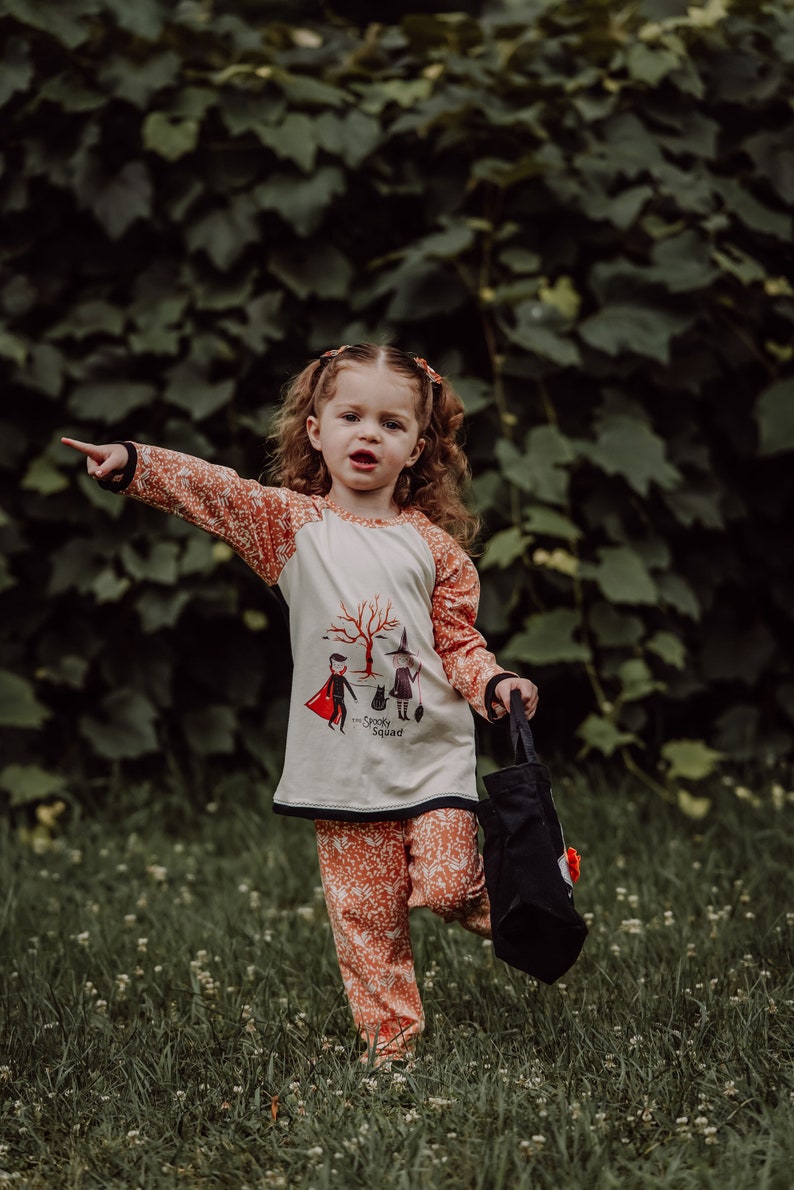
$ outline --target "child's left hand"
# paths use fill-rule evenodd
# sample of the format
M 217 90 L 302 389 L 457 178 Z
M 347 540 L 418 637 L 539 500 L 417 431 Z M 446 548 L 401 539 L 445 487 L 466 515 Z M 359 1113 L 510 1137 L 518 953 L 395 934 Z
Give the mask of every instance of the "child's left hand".
M 535 684 L 528 679 L 515 676 L 510 676 L 499 682 L 494 689 L 494 696 L 505 708 L 508 713 L 510 709 L 511 691 L 518 690 L 521 696 L 527 719 L 531 719 L 537 710 L 538 700 L 538 689 Z

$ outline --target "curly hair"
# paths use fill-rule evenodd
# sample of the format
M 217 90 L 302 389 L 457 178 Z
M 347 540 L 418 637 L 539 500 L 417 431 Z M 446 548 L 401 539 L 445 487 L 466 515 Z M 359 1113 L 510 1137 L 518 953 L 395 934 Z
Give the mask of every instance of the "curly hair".
M 424 447 L 415 464 L 400 473 L 394 491 L 394 501 L 400 508 L 415 507 L 447 532 L 470 554 L 480 527 L 479 519 L 467 506 L 462 495 L 470 476 L 468 461 L 458 439 L 465 415 L 460 399 L 443 377 L 435 382 L 414 357 L 393 346 L 361 343 L 346 347 L 336 355 L 317 358 L 288 383 L 272 430 L 273 462 L 269 478 L 275 483 L 309 495 L 326 495 L 331 487 L 331 477 L 321 453 L 312 448 L 306 429 L 307 416 L 317 416 L 323 404 L 334 396 L 337 377 L 342 369 L 357 366 L 383 366 L 411 381 L 415 394 L 415 410 Z

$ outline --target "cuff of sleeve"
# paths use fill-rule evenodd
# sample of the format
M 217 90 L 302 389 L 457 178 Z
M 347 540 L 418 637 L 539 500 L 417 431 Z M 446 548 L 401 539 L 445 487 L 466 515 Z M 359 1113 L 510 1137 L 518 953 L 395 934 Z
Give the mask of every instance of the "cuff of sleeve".
M 518 675 L 510 671 L 506 671 L 495 674 L 487 683 L 484 696 L 484 704 L 487 716 L 489 722 L 496 723 L 501 716 L 497 712 L 494 706 L 495 689 L 498 684 L 506 678 L 513 677 L 518 677 Z M 503 714 L 506 713 L 503 709 Z
M 123 492 L 130 484 L 136 471 L 138 458 L 137 450 L 134 444 L 128 440 L 118 443 L 126 446 L 128 454 L 128 460 L 124 468 L 115 471 L 105 479 L 98 481 L 99 486 L 106 490 L 118 493 Z

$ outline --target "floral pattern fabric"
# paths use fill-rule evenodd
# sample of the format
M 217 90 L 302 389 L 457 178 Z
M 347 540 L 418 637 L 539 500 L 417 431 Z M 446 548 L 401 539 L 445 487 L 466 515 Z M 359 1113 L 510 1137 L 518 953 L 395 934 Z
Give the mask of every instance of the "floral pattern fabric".
M 401 822 L 344 822 L 315 820 L 315 826 L 323 887 L 344 985 L 359 1034 L 379 1060 L 410 1055 L 424 1027 L 424 1014 L 416 979 L 409 927 L 409 910 L 423 907 L 485 938 L 491 937 L 490 912 L 481 857 L 478 853 L 476 817 L 471 811 L 444 807 Z

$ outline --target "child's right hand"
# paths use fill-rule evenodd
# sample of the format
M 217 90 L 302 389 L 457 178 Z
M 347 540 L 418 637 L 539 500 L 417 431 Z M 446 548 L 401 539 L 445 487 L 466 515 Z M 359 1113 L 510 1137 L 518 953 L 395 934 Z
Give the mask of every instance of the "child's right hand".
M 129 455 L 127 447 L 122 443 L 103 444 L 99 445 L 83 442 L 64 437 L 60 441 L 86 456 L 86 463 L 89 476 L 96 479 L 103 479 L 114 472 L 123 470 L 127 466 Z

